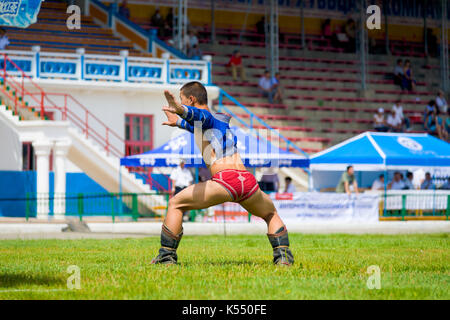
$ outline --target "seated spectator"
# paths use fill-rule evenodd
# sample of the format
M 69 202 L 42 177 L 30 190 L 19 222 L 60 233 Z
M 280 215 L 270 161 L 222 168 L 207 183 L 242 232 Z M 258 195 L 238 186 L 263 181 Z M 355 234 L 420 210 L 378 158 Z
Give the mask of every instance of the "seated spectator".
M 378 113 L 374 114 L 374 129 L 379 132 L 387 132 L 389 128 L 388 127 L 386 123 L 384 114 L 384 110 L 383 108 L 379 108 L 378 111 Z
M 332 32 L 331 25 L 331 21 L 330 19 L 326 19 L 322 26 L 322 36 L 326 39 L 330 41 L 332 40 L 333 33 Z
M 337 26 L 336 24 L 334 32 L 332 35 L 332 46 L 336 48 L 345 48 L 347 45 L 349 41 L 349 39 L 345 33 L 345 32 L 342 31 L 343 27 Z
M 372 185 L 371 190 L 384 190 L 384 174 L 380 174 L 378 179 L 375 180 Z
M 401 104 L 401 99 L 397 99 L 392 108 L 392 112 L 394 113 L 395 117 L 397 117 L 401 120 L 402 124 L 402 132 L 404 129 L 409 130 L 410 128 L 410 122 L 409 118 L 404 116 L 402 102 Z
M 273 98 L 275 94 L 275 92 L 273 89 L 273 84 L 272 80 L 270 76 L 270 73 L 267 69 L 264 74 L 260 79 L 259 81 L 258 88 L 260 93 L 263 97 L 267 97 L 269 101 L 269 103 L 273 103 Z
M 188 54 L 187 53 L 188 58 L 195 60 L 201 60 L 202 56 L 202 52 L 199 48 L 197 44 L 194 45 L 194 46 L 189 49 Z
M 402 120 L 398 117 L 396 115 L 393 110 L 391 110 L 387 118 L 387 122 L 386 120 L 390 132 L 402 132 Z
M 414 177 L 412 172 L 407 172 L 407 180 L 406 178 L 404 182 L 405 184 L 405 188 L 403 189 L 415 190 L 413 182 Z
M 403 75 L 402 88 L 403 90 L 414 91 L 415 91 L 416 81 L 413 76 L 413 72 L 411 66 L 411 64 L 409 60 L 405 60 L 403 71 Z
M 430 100 L 424 111 L 423 118 L 423 122 L 425 123 L 427 117 L 429 112 L 433 112 L 436 104 L 435 101 L 436 100 Z
M 440 116 L 440 114 L 439 110 L 436 105 L 433 111 L 429 111 L 426 119 L 424 125 L 426 131 L 430 134 L 436 136 L 440 139 L 444 139 L 443 132 L 442 119 Z
M 402 89 L 403 75 L 403 63 L 402 59 L 398 59 L 397 62 L 397 64 L 394 69 L 394 84 L 399 85 Z
M 450 190 L 450 176 L 445 183 L 441 186 L 441 189 L 446 190 Z
M 285 184 L 284 193 L 292 193 L 296 192 L 296 189 L 292 182 L 292 178 L 290 177 L 286 177 L 285 180 Z
M 353 166 L 348 166 L 347 169 L 342 175 L 338 184 L 336 188 L 336 192 L 339 193 L 346 193 L 350 196 L 353 191 L 357 194 L 359 193 Z
M 437 96 L 435 100 L 437 106 L 442 114 L 443 114 L 447 113 L 448 105 L 444 95 L 444 92 L 441 90 L 439 90 L 437 94 Z
M 193 29 L 189 30 L 188 35 L 189 33 L 189 44 L 191 48 L 194 46 L 199 44 L 199 41 L 196 35 L 196 33 Z
M 281 80 L 280 73 L 278 72 L 274 75 L 276 76 L 272 78 L 273 86 L 272 85 L 272 90 L 275 91 L 274 102 L 277 102 L 282 103 L 283 101 L 282 93 L 282 89 L 280 81 Z
M 6 34 L 6 30 L 2 28 L 0 28 L 0 50 L 5 50 L 7 45 L 9 45 L 10 44 L 8 36 Z
M 128 6 L 127 0 L 123 0 L 119 7 L 119 14 L 123 16 L 128 19 L 130 18 L 130 14 Z
M 435 189 L 435 186 L 432 180 L 431 175 L 428 171 L 425 175 L 425 178 L 420 187 L 421 190 L 430 190 Z
M 268 192 L 278 192 L 279 188 L 279 179 L 278 175 L 273 168 L 269 167 L 264 173 L 260 181 L 260 187 L 263 191 Z
M 392 181 L 387 185 L 387 188 L 391 190 L 401 190 L 405 188 L 405 184 L 403 180 L 402 181 L 402 176 L 400 172 L 398 172 L 398 171 L 394 173 L 394 177 Z
M 168 22 L 166 20 L 164 23 L 164 27 L 161 29 L 159 37 L 164 40 L 170 38 L 172 35 L 172 30 Z
M 246 81 L 245 70 L 242 61 L 242 57 L 239 50 L 235 50 L 232 55 L 227 65 L 226 66 L 228 70 L 232 74 L 233 80 L 237 81 L 237 74 L 239 73 L 242 81 Z
M 344 28 L 346 36 L 348 37 L 348 41 L 346 49 L 347 52 L 354 53 L 356 50 L 356 25 L 354 20 L 352 19 L 348 19 L 346 23 Z

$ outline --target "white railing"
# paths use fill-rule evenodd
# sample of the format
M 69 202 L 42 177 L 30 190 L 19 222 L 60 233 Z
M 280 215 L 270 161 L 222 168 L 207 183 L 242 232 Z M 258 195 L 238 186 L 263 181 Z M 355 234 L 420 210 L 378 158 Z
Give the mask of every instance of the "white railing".
M 67 53 L 40 52 L 38 48 L 33 51 L 21 51 L 5 50 L 0 52 L 8 55 L 9 58 L 29 76 L 34 79 L 52 79 L 85 81 L 100 80 L 116 82 L 128 82 L 170 84 L 179 84 L 191 81 L 198 81 L 204 84 L 211 84 L 211 63 L 207 61 L 183 60 L 175 60 L 141 57 L 128 57 L 127 51 L 121 51 L 121 55 L 105 55 L 85 54 L 82 49 L 73 54 Z M 19 74 L 16 67 L 7 63 L 0 66 L 12 75 Z

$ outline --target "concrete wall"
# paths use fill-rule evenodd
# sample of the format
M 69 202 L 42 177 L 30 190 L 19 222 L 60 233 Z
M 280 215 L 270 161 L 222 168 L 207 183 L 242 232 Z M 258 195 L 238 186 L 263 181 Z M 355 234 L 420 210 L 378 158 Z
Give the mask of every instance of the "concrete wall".
M 19 134 L 0 118 L 0 170 L 9 171 L 13 171 L 22 170 L 22 144 L 19 138 Z

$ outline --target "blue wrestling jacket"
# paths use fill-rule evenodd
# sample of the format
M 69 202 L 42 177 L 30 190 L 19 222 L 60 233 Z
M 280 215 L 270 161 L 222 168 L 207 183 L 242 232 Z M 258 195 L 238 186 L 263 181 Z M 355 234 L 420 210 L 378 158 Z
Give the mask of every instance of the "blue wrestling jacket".
M 215 161 L 224 157 L 232 155 L 237 152 L 237 139 L 231 130 L 229 124 L 231 117 L 225 114 L 219 113 L 212 114 L 210 111 L 189 106 L 183 105 L 184 109 L 184 112 L 181 117 L 177 122 L 177 126 L 190 132 L 194 133 L 195 126 L 202 130 L 203 134 L 203 138 L 209 141 L 216 155 L 216 159 Z

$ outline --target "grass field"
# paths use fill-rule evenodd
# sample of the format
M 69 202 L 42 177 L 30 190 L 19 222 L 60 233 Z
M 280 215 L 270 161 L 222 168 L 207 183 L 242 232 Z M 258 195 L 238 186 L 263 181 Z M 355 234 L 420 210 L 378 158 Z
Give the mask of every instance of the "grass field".
M 87 240 L 0 240 L 0 299 L 450 299 L 450 249 L 449 234 L 429 235 L 400 235 L 392 236 L 370 235 L 313 235 L 291 234 L 290 239 L 296 262 L 292 268 L 272 266 L 271 261 L 271 249 L 266 236 L 185 236 L 178 251 L 180 266 L 153 266 L 149 264 L 159 247 L 159 238 L 153 237 L 137 239 Z M 367 284 L 367 267 L 378 264 L 381 270 L 381 290 L 368 290 Z M 76 264 L 80 269 L 80 290 L 67 290 L 67 267 Z

